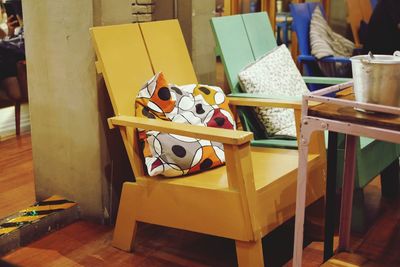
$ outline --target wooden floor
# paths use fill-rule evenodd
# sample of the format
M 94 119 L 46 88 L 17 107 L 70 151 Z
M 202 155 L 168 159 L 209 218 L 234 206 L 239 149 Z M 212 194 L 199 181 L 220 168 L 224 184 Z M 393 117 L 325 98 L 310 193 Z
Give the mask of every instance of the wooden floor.
M 130 266 L 236 266 L 236 260 L 234 242 L 230 240 L 151 225 L 143 224 L 139 225 L 134 254 L 120 251 L 110 246 L 112 231 L 111 227 L 80 221 L 45 237 L 25 247 L 6 255 L 3 259 L 11 263 L 23 266 Z M 384 266 L 400 266 L 400 198 L 390 201 L 381 198 L 378 180 L 367 187 L 366 200 L 366 207 L 371 215 L 371 227 L 365 235 L 353 235 L 352 243 L 353 251 L 366 258 L 380 263 Z M 29 134 L 17 139 L 15 138 L 0 142 L 0 215 L 4 216 L 31 204 L 34 198 L 33 189 L 32 153 Z M 263 240 L 266 262 L 271 266 L 290 266 L 290 261 L 292 250 L 293 220 Z M 304 256 L 304 266 L 319 266 L 322 261 L 322 242 L 314 242 L 305 249 Z
M 35 198 L 34 193 L 33 165 L 32 160 L 32 150 L 30 134 L 25 134 L 18 138 L 10 138 L 0 142 L 0 218 L 2 218 L 28 206 L 34 203 Z
M 0 141 L 6 140 L 7 139 L 12 136 L 15 136 L 15 110 L 13 106 L 9 107 L 0 109 Z M 30 123 L 29 104 L 25 103 L 21 105 L 20 123 L 20 127 L 21 133 L 25 133 L 30 132 Z

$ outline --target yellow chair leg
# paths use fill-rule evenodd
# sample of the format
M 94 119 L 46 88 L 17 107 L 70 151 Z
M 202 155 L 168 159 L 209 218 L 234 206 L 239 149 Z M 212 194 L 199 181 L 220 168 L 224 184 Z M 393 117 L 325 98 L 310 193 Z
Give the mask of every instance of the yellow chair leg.
M 236 243 L 236 249 L 238 265 L 240 267 L 263 267 L 264 265 L 262 242 L 261 237 L 259 240 L 255 241 L 250 241 L 246 242 L 242 241 L 235 241 Z
M 125 182 L 123 186 L 119 207 L 116 224 L 113 237 L 112 246 L 120 249 L 126 251 L 131 252 L 133 248 L 133 244 L 135 237 L 137 226 L 135 215 L 135 206 L 137 203 L 133 200 L 134 192 L 134 187 L 133 183 L 129 183 Z

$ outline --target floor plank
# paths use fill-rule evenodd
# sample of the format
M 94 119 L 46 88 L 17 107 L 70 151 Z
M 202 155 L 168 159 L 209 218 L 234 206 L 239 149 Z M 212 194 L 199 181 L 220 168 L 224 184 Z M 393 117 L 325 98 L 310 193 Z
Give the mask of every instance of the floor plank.
M 127 253 L 110 246 L 112 232 L 112 228 L 81 221 L 51 234 L 28 246 L 20 249 L 6 256 L 4 260 L 22 266 L 200 266 L 235 266 L 234 244 L 229 240 L 216 238 L 189 232 L 142 224 L 139 225 L 137 238 L 135 244 L 135 253 Z
M 18 137 L 14 137 L 0 142 L 0 218 L 2 218 L 16 212 L 33 204 L 35 200 L 33 168 L 31 139 L 30 134 L 25 134 Z

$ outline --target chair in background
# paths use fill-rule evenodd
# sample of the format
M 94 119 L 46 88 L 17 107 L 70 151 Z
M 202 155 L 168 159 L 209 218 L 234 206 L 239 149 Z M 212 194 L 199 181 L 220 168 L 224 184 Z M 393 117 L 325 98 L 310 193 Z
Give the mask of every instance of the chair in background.
M 359 34 L 360 30 L 361 22 L 364 22 L 366 26 L 367 25 L 372 14 L 372 10 L 371 1 L 369 0 L 347 0 L 348 21 L 351 27 L 352 32 L 356 47 L 362 47 L 362 41 L 360 40 L 360 36 Z
M 21 97 L 19 99 L 15 100 L 12 99 L 8 97 L 6 93 L 4 87 L 0 92 L 0 108 L 14 106 L 15 112 L 15 119 L 16 135 L 19 136 L 20 134 L 21 107 L 22 104 L 28 102 L 27 76 L 26 66 L 26 62 L 24 61 L 20 61 L 18 62 L 17 63 L 17 77 L 19 84 L 20 93 Z
M 233 99 L 238 99 L 248 97 L 259 98 L 259 96 L 242 93 L 238 79 L 238 73 L 247 65 L 271 50 L 276 47 L 276 42 L 266 13 L 254 13 L 248 14 L 217 18 L 212 18 L 212 24 L 217 46 L 221 53 L 222 62 L 224 65 L 226 76 L 232 93 Z M 400 146 L 363 137 L 358 140 L 357 158 L 356 179 L 356 199 L 353 220 L 354 228 L 360 230 L 364 230 L 365 219 L 363 207 L 363 188 L 375 177 L 380 174 L 382 179 L 382 193 L 387 196 L 392 195 L 388 190 L 399 181 L 398 163 L 398 159 L 400 152 Z M 262 136 L 256 122 L 258 120 L 248 108 L 237 107 L 244 129 L 255 132 L 255 137 Z M 297 149 L 297 142 L 292 140 L 272 139 L 263 138 L 252 141 L 252 145 L 264 147 L 283 147 Z M 337 153 L 338 171 L 334 174 L 330 174 L 337 182 L 337 187 L 340 187 L 342 179 L 344 152 L 344 136 L 340 134 L 337 148 L 331 148 Z M 303 77 L 307 83 L 338 83 L 347 79 L 323 77 Z
M 372 8 L 372 9 L 376 9 L 375 8 L 378 2 L 378 0 L 370 0 Z
M 233 101 L 239 101 L 248 98 L 253 98 L 255 101 L 261 97 L 245 93 L 241 89 L 238 78 L 238 73 L 246 66 L 273 49 L 277 47 L 277 45 L 267 13 L 263 12 L 215 18 L 211 21 L 217 46 L 217 48 L 220 52 L 226 75 L 231 92 L 230 98 Z M 264 147 L 281 147 L 297 149 L 297 141 L 284 139 L 268 139 L 263 131 L 258 125 L 257 121 L 251 109 L 244 107 L 239 107 L 238 112 L 244 129 L 253 132 L 256 140 L 252 141 L 252 145 Z M 304 81 L 308 83 L 336 84 L 342 82 L 347 81 L 347 79 L 324 77 L 303 77 Z M 285 101 L 285 99 L 276 99 L 277 96 L 263 96 L 273 98 L 279 101 Z M 298 99 L 291 99 L 292 102 L 302 103 L 300 98 Z
M 177 20 L 146 23 L 96 27 L 91 30 L 98 60 L 96 64 L 98 72 L 103 74 L 116 117 L 108 119 L 110 127 L 119 127 L 130 162 L 136 178 L 136 182 L 124 182 L 113 240 L 114 246 L 127 251 L 132 251 L 137 221 L 144 222 L 229 238 L 235 240 L 239 266 L 264 266 L 261 238 L 289 219 L 294 216 L 298 152 L 291 150 L 250 147 L 251 133 L 245 132 L 195 126 L 135 117 L 134 105 L 136 96 L 142 85 L 158 71 L 163 71 L 170 81 L 179 84 L 197 83 L 197 79 Z M 145 173 L 136 133 L 137 128 L 159 131 L 216 141 L 224 143 L 227 165 L 203 172 L 178 178 L 150 177 Z M 309 156 L 310 176 L 307 205 L 323 196 L 324 176 L 321 171 L 325 163 L 324 154 L 315 149 Z M 265 100 L 263 104 L 288 106 L 300 111 L 301 105 L 281 101 Z
M 296 35 L 298 40 L 299 50 L 300 54 L 297 59 L 304 71 L 304 75 L 311 76 L 323 76 L 323 75 L 317 63 L 317 59 L 311 54 L 310 39 L 309 35 L 311 18 L 314 10 L 318 5 L 324 15 L 325 13 L 322 4 L 318 2 L 307 2 L 309 3 L 290 4 L 290 11 L 292 15 L 293 19 L 292 28 Z M 328 57 L 320 60 L 321 62 L 332 63 L 336 62 L 350 64 L 350 59 L 343 57 Z M 322 88 L 323 86 L 316 84 L 309 84 L 308 87 L 312 91 Z
M 281 12 L 276 14 L 276 23 L 277 41 L 278 45 L 282 44 L 289 45 L 289 31 L 291 28 L 291 24 L 293 20 L 289 12 Z

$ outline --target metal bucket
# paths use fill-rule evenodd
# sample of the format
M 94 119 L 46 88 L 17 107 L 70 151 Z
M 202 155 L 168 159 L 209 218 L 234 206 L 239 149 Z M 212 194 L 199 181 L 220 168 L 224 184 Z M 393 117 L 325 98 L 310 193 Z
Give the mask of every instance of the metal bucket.
M 352 65 L 355 99 L 360 102 L 377 104 L 400 107 L 400 52 L 396 51 L 393 56 L 389 55 L 361 55 L 350 58 Z

